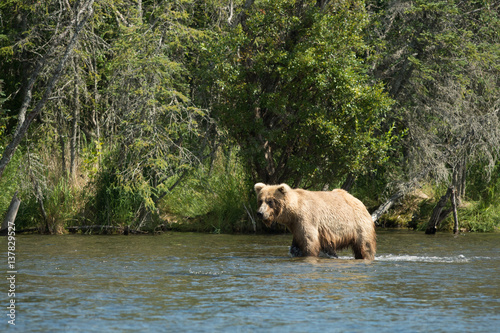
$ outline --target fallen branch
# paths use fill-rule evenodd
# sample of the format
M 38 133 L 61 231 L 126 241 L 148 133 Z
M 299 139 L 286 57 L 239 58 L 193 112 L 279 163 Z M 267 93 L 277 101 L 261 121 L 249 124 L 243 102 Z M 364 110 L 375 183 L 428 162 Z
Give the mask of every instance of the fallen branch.
M 397 201 L 403 197 L 404 193 L 403 191 L 398 191 L 389 198 L 384 204 L 380 205 L 378 209 L 374 212 L 373 212 L 371 216 L 373 221 L 376 223 L 378 219 L 392 207 Z

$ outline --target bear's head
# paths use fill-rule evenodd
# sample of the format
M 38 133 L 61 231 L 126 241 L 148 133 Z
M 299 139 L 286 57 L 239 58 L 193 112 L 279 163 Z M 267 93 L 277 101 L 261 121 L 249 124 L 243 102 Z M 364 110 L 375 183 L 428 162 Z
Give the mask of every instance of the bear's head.
M 258 204 L 257 217 L 263 220 L 264 223 L 269 227 L 275 221 L 279 222 L 279 217 L 283 211 L 285 204 L 285 198 L 287 194 L 291 189 L 288 185 L 284 184 L 276 185 L 267 185 L 262 183 L 258 183 L 253 186 L 257 194 Z

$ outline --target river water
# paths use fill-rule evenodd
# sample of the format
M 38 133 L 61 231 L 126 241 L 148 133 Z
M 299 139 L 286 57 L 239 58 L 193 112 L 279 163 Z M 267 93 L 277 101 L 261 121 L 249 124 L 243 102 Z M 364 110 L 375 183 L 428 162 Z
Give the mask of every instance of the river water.
M 15 262 L 15 297 L 8 297 L 9 283 L 5 277 L 0 285 L 2 305 L 0 331 L 6 329 L 23 332 L 267 332 L 500 332 L 500 234 L 464 234 L 456 237 L 450 234 L 425 235 L 420 232 L 378 230 L 378 251 L 374 262 L 356 261 L 350 252 L 340 252 L 340 259 L 318 258 L 292 258 L 287 255 L 291 235 L 220 235 L 181 233 L 170 233 L 154 236 L 100 236 L 70 235 L 56 236 L 20 235 L 16 237 Z M 5 276 L 9 277 L 7 263 L 7 240 L 3 236 L 0 240 Z M 15 303 L 15 327 L 8 323 L 9 303 L 13 299 Z

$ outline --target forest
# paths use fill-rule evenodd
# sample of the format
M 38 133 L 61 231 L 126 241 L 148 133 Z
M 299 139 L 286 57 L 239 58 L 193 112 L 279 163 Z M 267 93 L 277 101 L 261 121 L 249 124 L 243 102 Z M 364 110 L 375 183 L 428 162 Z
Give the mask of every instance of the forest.
M 255 216 L 254 182 L 283 183 L 312 190 L 346 189 L 365 203 L 378 227 L 410 228 L 429 233 L 454 229 L 453 207 L 457 212 L 460 232 L 493 232 L 500 226 L 500 0 L 188 0 L 166 1 L 154 0 L 7 0 L 0 3 L 0 211 L 3 219 L 13 198 L 20 200 L 15 227 L 46 233 L 150 232 L 172 230 L 223 233 L 266 232 Z

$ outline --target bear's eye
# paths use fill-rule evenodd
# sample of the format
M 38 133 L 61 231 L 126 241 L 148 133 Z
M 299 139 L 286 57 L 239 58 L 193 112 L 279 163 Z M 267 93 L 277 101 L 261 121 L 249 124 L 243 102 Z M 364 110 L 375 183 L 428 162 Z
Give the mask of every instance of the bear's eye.
M 269 199 L 267 200 L 266 201 L 267 205 L 272 208 L 274 204 L 274 201 L 270 199 Z
M 263 202 L 262 200 L 258 200 L 258 206 L 261 206 Z

